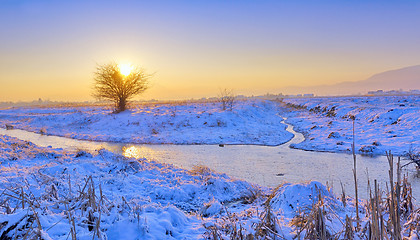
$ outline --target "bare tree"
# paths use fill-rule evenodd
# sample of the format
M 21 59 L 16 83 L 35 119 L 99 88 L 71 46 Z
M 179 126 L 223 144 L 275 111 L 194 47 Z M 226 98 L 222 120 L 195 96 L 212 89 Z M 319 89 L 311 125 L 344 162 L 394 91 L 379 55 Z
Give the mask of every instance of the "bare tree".
M 146 74 L 143 70 L 138 67 L 136 68 L 132 68 L 131 71 L 122 73 L 119 65 L 114 62 L 102 65 L 98 65 L 94 75 L 94 91 L 93 96 L 100 100 L 107 100 L 112 101 L 115 105 L 115 112 L 118 113 L 126 110 L 128 101 L 135 96 L 145 91 L 148 87 L 148 80 L 151 76 Z
M 222 104 L 222 110 L 230 110 L 230 112 L 233 108 L 234 103 L 235 101 L 235 97 L 232 89 L 228 89 L 224 88 L 226 89 L 220 89 L 219 96 L 219 100 Z

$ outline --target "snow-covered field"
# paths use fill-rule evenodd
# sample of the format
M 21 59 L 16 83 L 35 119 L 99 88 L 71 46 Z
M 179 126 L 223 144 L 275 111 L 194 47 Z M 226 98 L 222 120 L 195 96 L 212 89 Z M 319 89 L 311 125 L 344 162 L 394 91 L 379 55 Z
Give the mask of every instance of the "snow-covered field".
M 360 201 L 360 229 L 356 230 L 354 200 L 350 198 L 337 198 L 321 184 L 316 182 L 301 184 L 285 184 L 275 189 L 270 189 L 253 186 L 246 182 L 232 179 L 225 175 L 216 173 L 204 167 L 198 167 L 190 171 L 155 162 L 150 162 L 146 159 L 134 160 L 101 149 L 91 154 L 83 151 L 73 152 L 66 152 L 60 149 L 45 148 L 0 134 L 0 239 L 34 239 L 37 234 L 43 239 L 240 239 L 252 235 L 258 239 L 291 239 L 297 236 L 313 239 L 318 234 L 325 234 L 341 239 L 353 234 L 356 239 L 366 239 L 368 235 L 369 222 L 372 218 L 365 201 Z M 401 203 L 402 210 L 406 211 L 402 218 L 403 230 L 404 235 L 417 240 L 419 236 L 420 210 L 412 210 L 404 197 Z M 382 212 L 385 222 L 389 217 L 385 203 Z M 326 224 L 315 227 L 322 222 Z
M 377 200 L 359 200 L 360 229 L 356 225 L 355 200 L 349 197 L 335 195 L 319 182 L 311 182 L 299 184 L 284 184 L 275 189 L 258 186 L 217 173 L 203 166 L 198 166 L 189 171 L 149 159 L 132 159 L 102 149 L 92 152 L 81 151 L 69 152 L 60 149 L 46 148 L 0 134 L 0 239 L 31 239 L 38 235 L 43 239 L 237 239 L 245 238 L 266 239 L 320 238 L 324 235 L 343 240 L 352 235 L 357 239 L 366 239 L 369 234 L 378 215 L 382 216 L 387 229 L 394 229 L 389 213 L 391 206 L 384 196 Z M 288 112 L 279 103 L 261 100 L 238 102 L 233 111 L 221 111 L 218 103 L 201 103 L 145 105 L 120 114 L 112 114 L 108 108 L 91 106 L 85 107 L 15 108 L 0 110 L 0 127 L 19 128 L 40 133 L 92 140 L 145 143 L 199 144 L 255 144 L 276 145 L 288 141 L 292 136 L 281 122 L 282 115 L 308 138 L 294 147 L 313 150 L 348 151 L 352 138 L 351 115 L 356 117 L 356 141 L 359 152 L 382 154 L 386 150 L 391 150 L 395 153 L 404 153 L 410 146 L 419 147 L 419 109 L 420 99 L 416 97 L 382 98 L 328 98 L 288 99 L 284 100 L 293 111 Z M 419 239 L 420 225 L 420 210 L 412 205 L 407 183 L 401 185 L 401 225 L 403 236 Z M 374 209 L 372 203 L 381 205 Z
M 305 141 L 294 145 L 295 148 L 307 150 L 341 152 L 351 152 L 351 145 L 353 141 L 353 125 L 352 116 L 355 117 L 355 149 L 358 153 L 367 154 L 385 154 L 386 150 L 398 155 L 404 155 L 411 149 L 414 151 L 420 151 L 420 96 L 392 96 L 370 97 L 342 97 L 320 98 L 304 98 L 284 99 L 283 102 L 287 104 L 292 110 L 288 115 L 287 122 L 295 126 L 295 130 L 301 132 L 305 135 Z
M 356 151 L 363 154 L 383 154 L 387 151 L 391 151 L 395 154 L 402 155 L 411 150 L 420 151 L 420 96 L 383 96 L 381 97 L 341 97 L 319 98 L 296 98 L 283 100 L 286 105 L 282 106 L 277 102 L 258 100 L 238 101 L 232 111 L 221 111 L 220 103 L 151 104 L 139 105 L 128 111 L 118 114 L 112 114 L 109 108 L 96 106 L 74 107 L 20 107 L 0 110 L 0 127 L 12 126 L 12 127 L 44 134 L 61 136 L 78 139 L 102 141 L 160 144 L 164 143 L 175 144 L 246 144 L 279 145 L 291 139 L 293 135 L 285 130 L 287 126 L 280 122 L 287 116 L 287 122 L 293 125 L 295 129 L 305 135 L 305 141 L 291 146 L 299 149 L 319 151 L 350 152 L 353 139 L 352 115 L 355 117 L 355 129 Z M 287 105 L 292 111 L 288 112 L 283 109 Z
M 238 101 L 232 111 L 221 111 L 220 103 L 156 104 L 142 105 L 119 114 L 112 114 L 110 108 L 98 107 L 65 107 L 35 108 L 31 107 L 25 108 L 13 108 L 0 111 L 0 127 L 4 128 L 8 125 L 21 129 L 41 133 L 80 139 L 102 141 L 159 144 L 163 143 L 176 144 L 251 144 L 278 145 L 286 142 L 294 136 L 286 130 L 286 125 L 280 122 L 284 119 L 279 115 L 279 105 L 268 101 Z

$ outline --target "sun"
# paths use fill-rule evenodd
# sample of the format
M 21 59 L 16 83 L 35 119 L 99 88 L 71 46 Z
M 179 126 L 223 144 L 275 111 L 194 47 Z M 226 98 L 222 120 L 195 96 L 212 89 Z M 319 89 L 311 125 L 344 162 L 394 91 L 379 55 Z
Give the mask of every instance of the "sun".
M 120 73 L 125 76 L 131 75 L 130 74 L 133 68 L 131 64 L 120 64 L 118 65 Z

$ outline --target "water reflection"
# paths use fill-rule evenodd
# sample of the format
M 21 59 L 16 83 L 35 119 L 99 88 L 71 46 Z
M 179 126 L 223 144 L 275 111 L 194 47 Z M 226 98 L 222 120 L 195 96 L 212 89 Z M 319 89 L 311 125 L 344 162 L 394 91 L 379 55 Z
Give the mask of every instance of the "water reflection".
M 124 147 L 122 148 L 123 156 L 131 158 L 136 158 L 138 159 L 143 157 L 139 154 L 141 153 L 140 149 L 139 149 L 134 146 L 129 146 L 131 147 Z
M 138 146 L 132 145 L 130 146 L 123 146 L 122 149 L 122 155 L 126 157 L 139 159 L 156 160 L 158 157 L 159 156 L 158 151 L 155 150 L 150 147 L 144 146 L 145 145 Z

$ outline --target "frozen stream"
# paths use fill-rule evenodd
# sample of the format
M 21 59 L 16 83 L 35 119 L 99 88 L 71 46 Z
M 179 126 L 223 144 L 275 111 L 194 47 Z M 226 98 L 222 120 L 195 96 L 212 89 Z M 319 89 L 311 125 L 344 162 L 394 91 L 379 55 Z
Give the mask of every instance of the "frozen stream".
M 81 149 L 91 151 L 101 148 L 105 148 L 111 151 L 129 156 L 173 164 L 186 169 L 190 169 L 195 165 L 204 165 L 218 172 L 222 172 L 234 177 L 264 186 L 273 187 L 285 182 L 298 183 L 313 180 L 331 185 L 336 194 L 341 193 L 340 181 L 342 182 L 347 194 L 354 195 L 354 184 L 352 171 L 353 165 L 353 159 L 352 154 L 305 151 L 289 148 L 290 143 L 297 143 L 304 140 L 304 136 L 294 131 L 292 126 L 288 125 L 287 130 L 295 134 L 294 138 L 286 144 L 274 147 L 253 145 L 226 145 L 222 147 L 215 145 L 153 145 L 116 143 L 85 141 L 60 137 L 42 135 L 17 129 L 9 130 L 0 128 L 0 134 L 12 136 L 24 140 L 30 141 L 40 146 L 50 146 L 54 148 L 62 148 L 66 150 L 76 150 Z M 371 157 L 357 155 L 357 167 L 359 186 L 359 195 L 364 199 L 367 195 L 367 175 L 372 180 L 376 178 L 384 190 L 388 177 L 388 162 L 385 156 Z M 420 198 L 420 177 L 416 175 L 415 167 L 411 165 L 402 172 L 407 174 L 413 188 L 413 194 L 418 202 Z

